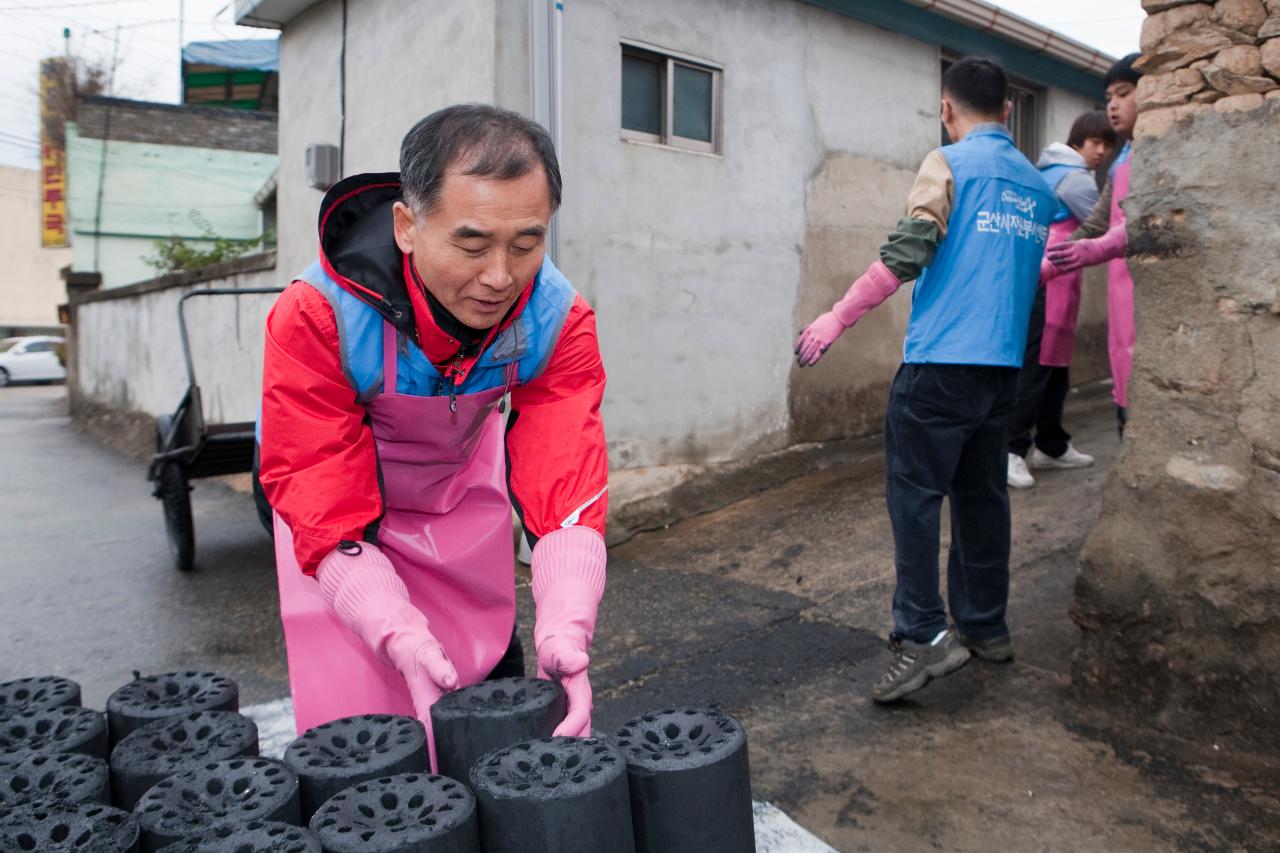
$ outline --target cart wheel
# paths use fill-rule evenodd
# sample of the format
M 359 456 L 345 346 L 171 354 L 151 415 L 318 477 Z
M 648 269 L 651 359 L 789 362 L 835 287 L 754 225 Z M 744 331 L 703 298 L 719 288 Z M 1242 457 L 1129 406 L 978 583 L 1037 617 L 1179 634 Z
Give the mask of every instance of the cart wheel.
M 159 492 L 164 514 L 166 533 L 175 567 L 180 571 L 188 571 L 193 568 L 194 556 L 194 528 L 190 498 L 190 489 L 184 472 L 179 464 L 171 462 L 163 465 L 159 475 Z

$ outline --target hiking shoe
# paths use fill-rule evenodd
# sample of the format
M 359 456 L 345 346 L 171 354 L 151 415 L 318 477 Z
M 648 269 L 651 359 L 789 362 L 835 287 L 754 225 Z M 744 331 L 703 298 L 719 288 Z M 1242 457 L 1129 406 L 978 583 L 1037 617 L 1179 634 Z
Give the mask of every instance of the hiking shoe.
M 1026 462 L 1022 457 L 1014 453 L 1008 453 L 1007 485 L 1011 487 L 1022 489 L 1034 487 L 1035 481 L 1027 467 Z
M 1009 634 L 1005 634 L 1001 637 L 988 640 L 984 640 L 958 635 L 960 643 L 979 659 L 989 662 L 1000 663 L 1012 662 L 1014 658 L 1014 651 Z
M 916 643 L 893 634 L 889 646 L 891 660 L 886 673 L 872 689 L 871 694 L 873 701 L 881 704 L 894 702 L 922 688 L 934 678 L 945 676 L 959 668 L 970 658 L 970 652 L 959 641 L 954 631 L 949 629 L 939 633 L 931 643 Z
M 1087 467 L 1093 465 L 1095 461 L 1093 456 L 1078 451 L 1069 441 L 1066 451 L 1059 456 L 1055 457 L 1041 451 L 1038 447 L 1034 448 L 1026 461 L 1031 468 L 1044 469 L 1070 469 Z

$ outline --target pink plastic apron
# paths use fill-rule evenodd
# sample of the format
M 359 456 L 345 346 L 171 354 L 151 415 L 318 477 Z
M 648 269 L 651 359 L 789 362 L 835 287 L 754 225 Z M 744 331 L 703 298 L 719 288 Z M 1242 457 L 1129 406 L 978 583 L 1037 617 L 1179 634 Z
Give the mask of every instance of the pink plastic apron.
M 419 397 L 396 393 L 398 334 L 390 324 L 384 323 L 384 390 L 367 404 L 381 470 L 385 513 L 378 528 L 377 543 L 407 585 L 412 602 L 427 615 L 432 632 L 456 668 L 461 686 L 477 683 L 491 673 L 510 643 L 515 617 L 514 563 L 510 503 L 507 490 L 503 422 L 497 407 L 506 389 L 500 388 L 454 398 L 455 412 L 448 397 Z M 281 610 L 296 723 L 299 732 L 336 718 L 367 713 L 415 715 L 411 697 L 401 674 L 379 661 L 323 600 L 316 579 L 303 574 L 296 560 L 290 529 L 277 513 L 275 517 L 275 546 Z
M 1113 397 L 1118 406 L 1127 407 L 1127 386 L 1130 378 L 1136 333 L 1134 316 L 1133 285 L 1126 259 L 1121 257 L 1109 261 L 1108 272 L 1108 345 L 1113 381 Z M 1120 204 L 1127 196 L 1129 188 L 1131 157 L 1114 168 L 1112 176 L 1113 187 L 1110 216 L 1110 227 L 1124 224 L 1127 216 Z
M 1045 282 L 1045 322 L 1039 359 L 1041 366 L 1069 367 L 1074 348 L 1081 295 L 1082 271 L 1077 271 L 1053 277 Z M 1079 224 L 1073 216 L 1051 224 L 1047 246 L 1066 241 Z

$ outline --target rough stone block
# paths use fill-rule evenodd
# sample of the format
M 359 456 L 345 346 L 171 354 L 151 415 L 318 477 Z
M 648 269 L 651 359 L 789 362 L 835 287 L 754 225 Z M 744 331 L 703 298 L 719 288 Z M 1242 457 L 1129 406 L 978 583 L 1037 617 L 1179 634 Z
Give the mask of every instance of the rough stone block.
M 625 758 L 613 746 L 597 739 L 557 737 L 524 742 L 484 757 L 471 771 L 471 784 L 477 801 L 483 850 L 487 853 L 542 853 L 549 850 L 635 853 Z
M 425 730 L 419 721 L 408 717 L 389 715 L 363 715 L 335 720 L 310 729 L 286 748 L 284 763 L 298 775 L 301 785 L 303 822 L 308 821 L 324 802 L 340 791 L 356 784 L 380 777 L 406 773 L 425 773 L 430 769 Z
M 1213 12 L 1213 20 L 1226 27 L 1251 35 L 1256 35 L 1269 16 L 1262 0 L 1217 0 Z
M 9 712 L 25 710 L 38 710 L 59 707 L 81 705 L 81 687 L 74 681 L 56 676 L 44 676 L 19 679 L 0 683 L 0 716 Z
M 1210 104 L 1226 96 L 1223 93 L 1215 89 L 1210 88 L 1201 91 L 1192 96 L 1191 101 L 1194 104 Z
M 170 776 L 208 763 L 243 757 L 253 757 L 258 755 L 257 727 L 252 720 L 230 711 L 202 711 L 155 721 L 135 730 L 112 748 L 110 759 L 113 801 L 119 807 L 132 809 L 150 788 Z
M 310 829 L 319 838 L 326 853 L 480 853 L 476 800 L 462 782 L 438 775 L 411 773 L 384 777 L 355 785 L 340 792 L 328 800 L 310 821 Z M 554 845 L 545 849 L 563 849 Z
M 698 853 L 709 850 L 755 851 L 749 760 L 745 730 L 733 717 L 715 709 L 681 709 L 647 713 L 624 724 L 610 739 L 627 760 L 632 817 L 638 853 Z
M 1273 38 L 1280 37 L 1280 15 L 1271 15 L 1260 29 L 1257 35 L 1260 40 L 1264 40 Z
M 106 805 L 111 804 L 108 767 L 104 760 L 78 753 L 36 754 L 10 760 L 0 760 L 0 812 L 28 804 L 54 801 L 70 804 L 94 802 Z
M 238 711 L 238 686 L 231 680 L 215 673 L 187 671 L 138 677 L 114 691 L 108 699 L 106 709 L 112 744 L 116 743 L 133 731 L 156 720 L 197 711 Z
M 144 853 L 148 853 L 191 836 L 202 834 L 220 823 L 243 823 L 255 819 L 298 825 L 301 821 L 299 784 L 297 776 L 280 762 L 265 758 L 239 758 L 200 765 L 163 779 L 146 792 L 133 809 L 141 828 Z
M 523 741 L 551 736 L 556 726 L 564 719 L 567 709 L 566 697 L 561 686 L 545 679 L 510 678 L 483 682 L 445 695 L 431 709 L 434 736 L 436 743 L 437 768 L 442 775 L 466 782 L 471 768 L 483 755 Z
M 1142 23 L 1140 42 L 1140 51 L 1146 53 L 1157 47 L 1174 33 L 1209 21 L 1214 9 L 1211 4 L 1202 2 L 1176 6 L 1165 11 L 1150 14 Z
M 1262 73 L 1262 69 L 1260 49 L 1253 45 L 1234 45 L 1216 54 L 1211 64 L 1231 73 L 1244 76 L 1256 76 Z
M 1247 76 L 1234 74 L 1215 65 L 1209 65 L 1201 70 L 1205 80 L 1213 88 L 1227 95 L 1263 94 L 1280 85 L 1269 77 L 1257 76 Z
M 1220 112 L 1232 112 L 1247 111 L 1256 109 L 1264 103 L 1263 94 L 1251 93 L 1247 94 L 1231 95 L 1214 102 L 1213 108 Z
M 76 706 L 65 706 L 46 709 L 15 712 L 0 718 L 0 759 L 18 757 L 28 753 L 52 753 L 75 752 L 103 759 L 107 757 L 107 731 L 105 718 L 99 712 Z
M 1280 38 L 1273 38 L 1263 44 L 1260 50 L 1260 61 L 1264 70 L 1273 77 L 1280 79 Z
M 1179 120 L 1185 117 L 1194 115 L 1205 107 L 1198 104 L 1183 104 L 1178 106 L 1161 108 L 1144 112 L 1139 115 L 1133 131 L 1136 138 L 1158 137 L 1165 133 Z M 1218 97 L 1222 97 L 1221 93 L 1217 93 Z
M 1171 71 L 1190 65 L 1194 61 L 1211 56 L 1239 41 L 1231 37 L 1230 32 L 1219 27 L 1205 25 L 1195 28 L 1175 32 L 1147 51 L 1134 63 L 1134 67 L 1146 74 L 1153 74 Z
M 1191 96 L 1205 87 L 1205 79 L 1199 70 L 1184 68 L 1175 71 L 1158 74 L 1144 75 L 1139 81 L 1137 87 L 1138 108 L 1140 112 L 1187 103 Z

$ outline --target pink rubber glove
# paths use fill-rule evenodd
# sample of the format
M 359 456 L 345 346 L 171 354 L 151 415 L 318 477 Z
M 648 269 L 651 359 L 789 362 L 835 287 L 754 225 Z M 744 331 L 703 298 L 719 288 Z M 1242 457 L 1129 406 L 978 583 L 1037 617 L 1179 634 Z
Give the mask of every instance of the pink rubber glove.
M 806 367 L 817 363 L 825 352 L 845 330 L 853 325 L 865 314 L 897 291 L 902 283 L 882 261 L 878 260 L 870 266 L 866 272 L 852 283 L 845 295 L 833 306 L 832 310 L 821 315 L 801 331 L 794 348 L 799 366 Z
M 1068 273 L 1085 267 L 1099 264 L 1112 259 L 1123 257 L 1127 244 L 1127 236 L 1124 222 L 1113 226 L 1101 237 L 1056 244 L 1047 250 L 1047 257 L 1057 268 L 1059 274 Z
M 430 709 L 443 693 L 457 687 L 459 677 L 443 649 L 431 633 L 426 616 L 410 602 L 407 588 L 386 556 L 374 545 L 364 542 L 344 542 L 325 557 L 318 566 L 317 575 L 322 595 L 349 629 L 356 633 L 383 663 L 398 670 L 406 680 L 413 702 L 416 716 L 426 729 L 432 773 L 437 765 Z M 334 689 L 343 689 L 343 685 L 334 685 Z
M 591 528 L 575 526 L 556 530 L 540 539 L 532 553 L 532 592 L 536 607 L 534 635 L 538 664 L 538 677 L 558 680 L 566 691 L 568 702 L 567 718 L 553 731 L 555 736 L 588 737 L 590 733 L 592 694 L 587 671 L 589 663 L 588 653 L 595 628 L 599 603 L 605 586 L 606 549 L 603 537 Z

